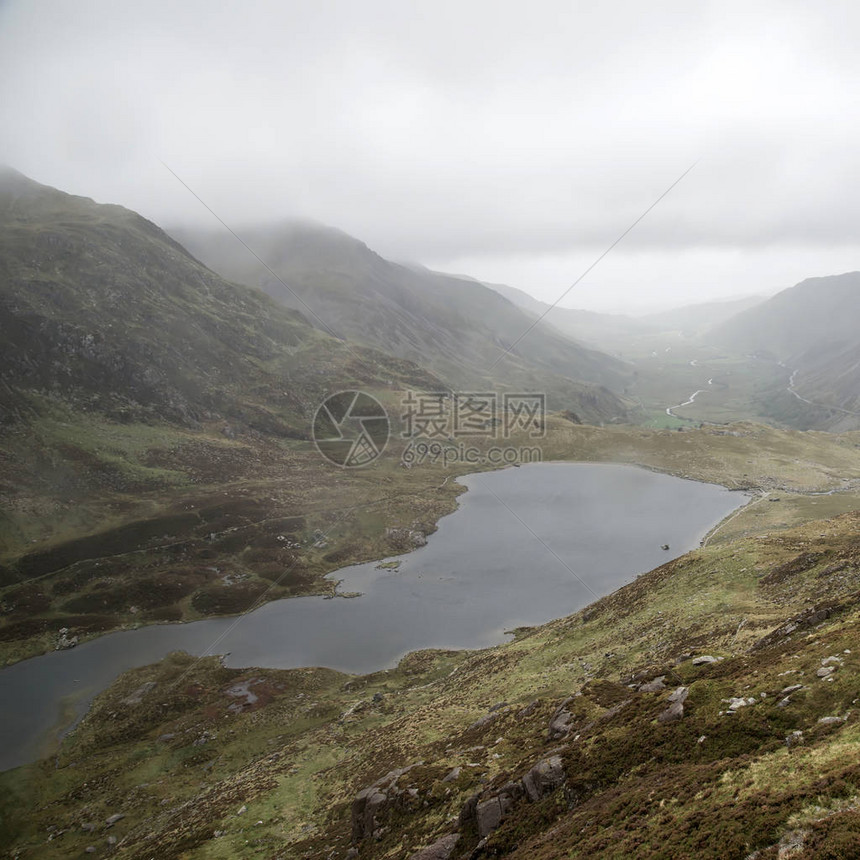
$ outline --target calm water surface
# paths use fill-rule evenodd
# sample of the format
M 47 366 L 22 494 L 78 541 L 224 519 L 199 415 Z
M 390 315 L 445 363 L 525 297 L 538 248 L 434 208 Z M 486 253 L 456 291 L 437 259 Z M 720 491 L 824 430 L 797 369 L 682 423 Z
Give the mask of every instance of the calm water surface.
M 96 694 L 124 670 L 151 663 L 178 649 L 197 655 L 229 653 L 228 666 L 292 667 L 325 666 L 356 674 L 391 667 L 408 651 L 425 648 L 482 648 L 504 642 L 508 630 L 566 616 L 633 579 L 636 575 L 694 548 L 707 531 L 746 500 L 745 496 L 718 486 L 679 479 L 626 465 L 546 463 L 459 478 L 469 488 L 455 513 L 443 519 L 425 547 L 403 557 L 399 570 L 377 570 L 377 562 L 345 568 L 332 574 L 343 592 L 362 592 L 358 599 L 297 598 L 268 603 L 241 619 L 224 618 L 179 625 L 159 625 L 110 634 L 72 649 L 34 658 L 0 670 L 0 771 L 37 758 L 48 737 L 58 734 L 61 714 L 81 717 Z

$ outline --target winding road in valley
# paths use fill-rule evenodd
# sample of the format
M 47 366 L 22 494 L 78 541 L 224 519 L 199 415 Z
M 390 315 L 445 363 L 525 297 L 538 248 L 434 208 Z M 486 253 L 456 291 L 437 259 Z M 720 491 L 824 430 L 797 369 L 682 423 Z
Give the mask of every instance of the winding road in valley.
M 820 409 L 824 409 L 855 417 L 860 417 L 860 413 L 832 405 L 819 403 L 809 400 L 798 393 L 795 389 L 795 382 L 799 369 L 795 369 L 791 373 L 786 390 L 801 402 L 815 407 Z M 786 367 L 781 362 L 781 366 Z
M 860 417 L 860 412 L 853 411 L 833 405 L 813 401 L 806 398 L 797 391 L 795 386 L 799 369 L 790 370 L 786 364 L 780 361 L 778 365 L 791 373 L 785 389 L 798 400 L 805 404 L 816 408 L 854 417 Z M 675 405 L 667 407 L 665 411 L 667 415 L 685 421 L 695 421 L 696 419 L 678 415 L 675 410 L 694 404 L 698 396 L 709 391 L 715 383 L 715 377 L 711 377 L 707 383 L 708 387 L 697 389 L 684 401 Z M 702 367 L 698 359 L 694 359 L 688 363 L 693 367 Z
M 697 396 L 702 393 L 706 392 L 709 389 L 697 389 L 687 400 L 682 403 L 666 408 L 666 414 L 670 416 L 684 420 L 693 420 L 675 414 L 674 410 L 694 403 Z M 708 380 L 708 386 L 712 386 L 714 382 L 714 378 L 713 377 Z

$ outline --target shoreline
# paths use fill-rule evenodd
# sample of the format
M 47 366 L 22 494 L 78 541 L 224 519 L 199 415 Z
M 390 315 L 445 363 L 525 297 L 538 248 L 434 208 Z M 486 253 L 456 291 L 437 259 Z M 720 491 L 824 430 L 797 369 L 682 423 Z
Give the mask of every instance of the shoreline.
M 474 464 L 474 468 L 456 475 L 446 474 L 441 482 L 432 486 L 427 490 L 438 490 L 453 482 L 462 489 L 450 500 L 451 504 L 431 521 L 432 528 L 425 536 L 432 535 L 438 528 L 439 522 L 459 509 L 459 495 L 469 489 L 460 480 L 471 475 L 526 466 L 558 464 L 624 466 L 639 468 L 655 473 L 703 484 L 722 487 L 731 492 L 745 492 L 753 494 L 770 493 L 777 489 L 782 493 L 798 496 L 817 495 L 833 495 L 851 492 L 851 487 L 840 486 L 822 489 L 832 478 L 824 473 L 814 489 L 785 486 L 778 475 L 771 478 L 766 486 L 759 482 L 745 482 L 741 485 L 728 474 L 720 481 L 689 474 L 694 464 L 685 467 L 670 465 L 656 465 L 637 459 L 624 460 L 601 457 L 594 459 L 581 459 L 584 453 L 580 450 L 577 457 L 559 457 L 557 453 L 546 460 L 516 466 L 512 464 Z M 115 633 L 154 626 L 185 625 L 205 620 L 239 618 L 272 600 L 258 599 L 253 605 L 243 612 L 172 621 L 156 620 L 131 624 L 125 623 L 111 629 L 89 634 L 79 634 L 81 644 Z M 328 596 L 341 596 L 337 591 L 340 581 L 327 580 L 331 574 L 350 567 L 410 554 L 421 547 L 417 546 L 395 555 L 375 555 L 341 565 L 326 573 L 321 574 L 315 589 L 305 594 L 278 597 L 274 600 L 289 600 L 295 597 Z M 29 659 L 51 653 L 54 649 L 48 644 L 19 657 L 9 657 L 2 665 L 8 667 Z M 729 518 L 725 518 L 703 536 L 701 546 L 707 545 L 713 535 L 725 525 Z M 731 515 L 732 519 L 750 508 L 753 500 Z M 10 644 L 26 645 L 28 641 L 35 643 L 35 639 L 10 640 Z M 650 431 L 658 435 L 666 435 L 671 431 Z M 589 432 L 598 431 L 602 428 L 586 427 Z

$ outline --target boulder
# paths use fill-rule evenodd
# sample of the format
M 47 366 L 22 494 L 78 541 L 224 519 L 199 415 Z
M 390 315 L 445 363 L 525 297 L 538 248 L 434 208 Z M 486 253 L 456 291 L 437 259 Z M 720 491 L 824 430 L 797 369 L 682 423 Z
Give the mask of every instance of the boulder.
M 481 717 L 469 726 L 466 731 L 471 731 L 481 729 L 496 721 L 505 711 L 497 711 L 495 712 L 489 713 Z
M 69 629 L 64 627 L 59 630 L 57 642 L 55 646 L 55 650 L 64 650 L 76 647 L 79 641 L 77 636 L 69 636 Z
M 448 860 L 460 838 L 459 834 L 449 834 L 436 841 L 431 845 L 412 855 L 408 860 Z
M 566 706 L 574 699 L 571 696 L 563 701 L 554 713 L 550 720 L 548 730 L 548 741 L 556 740 L 568 734 L 571 728 L 572 715 Z
M 517 718 L 524 718 L 531 715 L 538 708 L 540 701 L 538 700 L 534 700 L 528 705 L 522 708 L 517 714 Z
M 668 698 L 669 703 L 674 703 L 678 702 L 682 704 L 685 702 L 689 694 L 689 688 L 684 686 L 680 686 L 673 691 Z
M 671 703 L 665 710 L 658 715 L 658 722 L 665 724 L 671 723 L 679 720 L 683 717 L 684 709 L 683 702 L 676 701 Z
M 145 695 L 157 686 L 157 682 L 153 681 L 148 681 L 143 684 L 127 697 L 122 700 L 121 704 L 128 706 L 132 706 L 140 704 Z
M 481 839 L 496 830 L 513 805 L 513 799 L 507 793 L 499 793 L 485 801 L 477 803 L 475 811 L 478 832 Z
M 710 664 L 718 662 L 718 658 L 711 655 L 704 655 L 693 658 L 692 663 L 694 666 L 698 666 Z
M 661 675 L 646 683 L 640 684 L 637 688 L 639 692 L 645 693 L 658 692 L 664 690 L 666 686 L 665 683 L 665 676 Z
M 560 756 L 554 754 L 533 766 L 521 780 L 510 781 L 494 792 L 481 799 L 480 793 L 469 798 L 462 808 L 459 818 L 461 827 L 474 824 L 481 840 L 497 829 L 505 817 L 515 805 L 525 799 L 531 802 L 536 802 L 548 795 L 564 784 L 566 777 Z
M 522 779 L 522 785 L 530 801 L 535 802 L 554 791 L 565 782 L 565 774 L 560 756 L 555 755 L 536 764 Z

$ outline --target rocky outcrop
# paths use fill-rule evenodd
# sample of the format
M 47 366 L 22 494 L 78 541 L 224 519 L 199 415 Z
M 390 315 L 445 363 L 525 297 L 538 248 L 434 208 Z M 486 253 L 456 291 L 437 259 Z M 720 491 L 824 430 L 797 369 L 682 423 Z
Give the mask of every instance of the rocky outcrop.
M 574 697 L 569 697 L 563 701 L 554 713 L 550 720 L 548 730 L 547 737 L 549 741 L 560 739 L 569 733 L 571 726 L 572 715 L 566 706 L 572 702 Z
M 554 755 L 534 766 L 522 779 L 522 784 L 530 801 L 535 802 L 554 791 L 565 782 L 565 774 L 560 756 Z
M 682 719 L 684 712 L 684 703 L 688 697 L 689 691 L 687 687 L 681 686 L 672 692 L 668 698 L 668 706 L 664 711 L 659 714 L 657 718 L 659 723 L 671 723 Z
M 64 650 L 76 647 L 79 641 L 77 636 L 69 636 L 69 629 L 64 627 L 58 631 L 58 638 L 55 646 L 55 650 Z
M 461 826 L 474 826 L 482 840 L 499 827 L 503 820 L 520 801 L 536 802 L 551 794 L 565 783 L 566 777 L 560 755 L 553 755 L 535 764 L 520 780 L 508 782 L 496 790 L 482 794 L 473 795 L 462 808 L 459 819 Z
M 154 681 L 148 681 L 143 684 L 127 697 L 121 700 L 122 705 L 133 706 L 140 704 L 147 693 L 154 689 L 158 684 Z
M 497 829 L 503 819 L 514 806 L 515 799 L 508 791 L 502 791 L 497 794 L 490 796 L 487 800 L 476 803 L 475 814 L 478 833 L 481 839 Z
M 406 807 L 408 799 L 417 795 L 417 789 L 405 789 L 398 784 L 398 780 L 411 770 L 422 763 L 418 762 L 407 767 L 391 771 L 372 785 L 360 791 L 353 800 L 351 817 L 353 842 L 359 842 L 367 838 L 379 838 L 384 831 L 384 820 L 392 810 Z
M 797 631 L 811 628 L 831 617 L 838 610 L 838 605 L 820 607 L 800 613 L 794 616 L 775 630 L 765 636 L 753 645 L 751 650 L 757 650 L 778 644 Z
M 481 717 L 469 726 L 466 730 L 468 732 L 482 729 L 493 723 L 510 710 L 509 708 L 505 708 L 502 710 L 493 711 Z
M 643 693 L 660 692 L 666 688 L 665 681 L 665 675 L 661 675 L 648 682 L 638 685 L 638 691 Z

